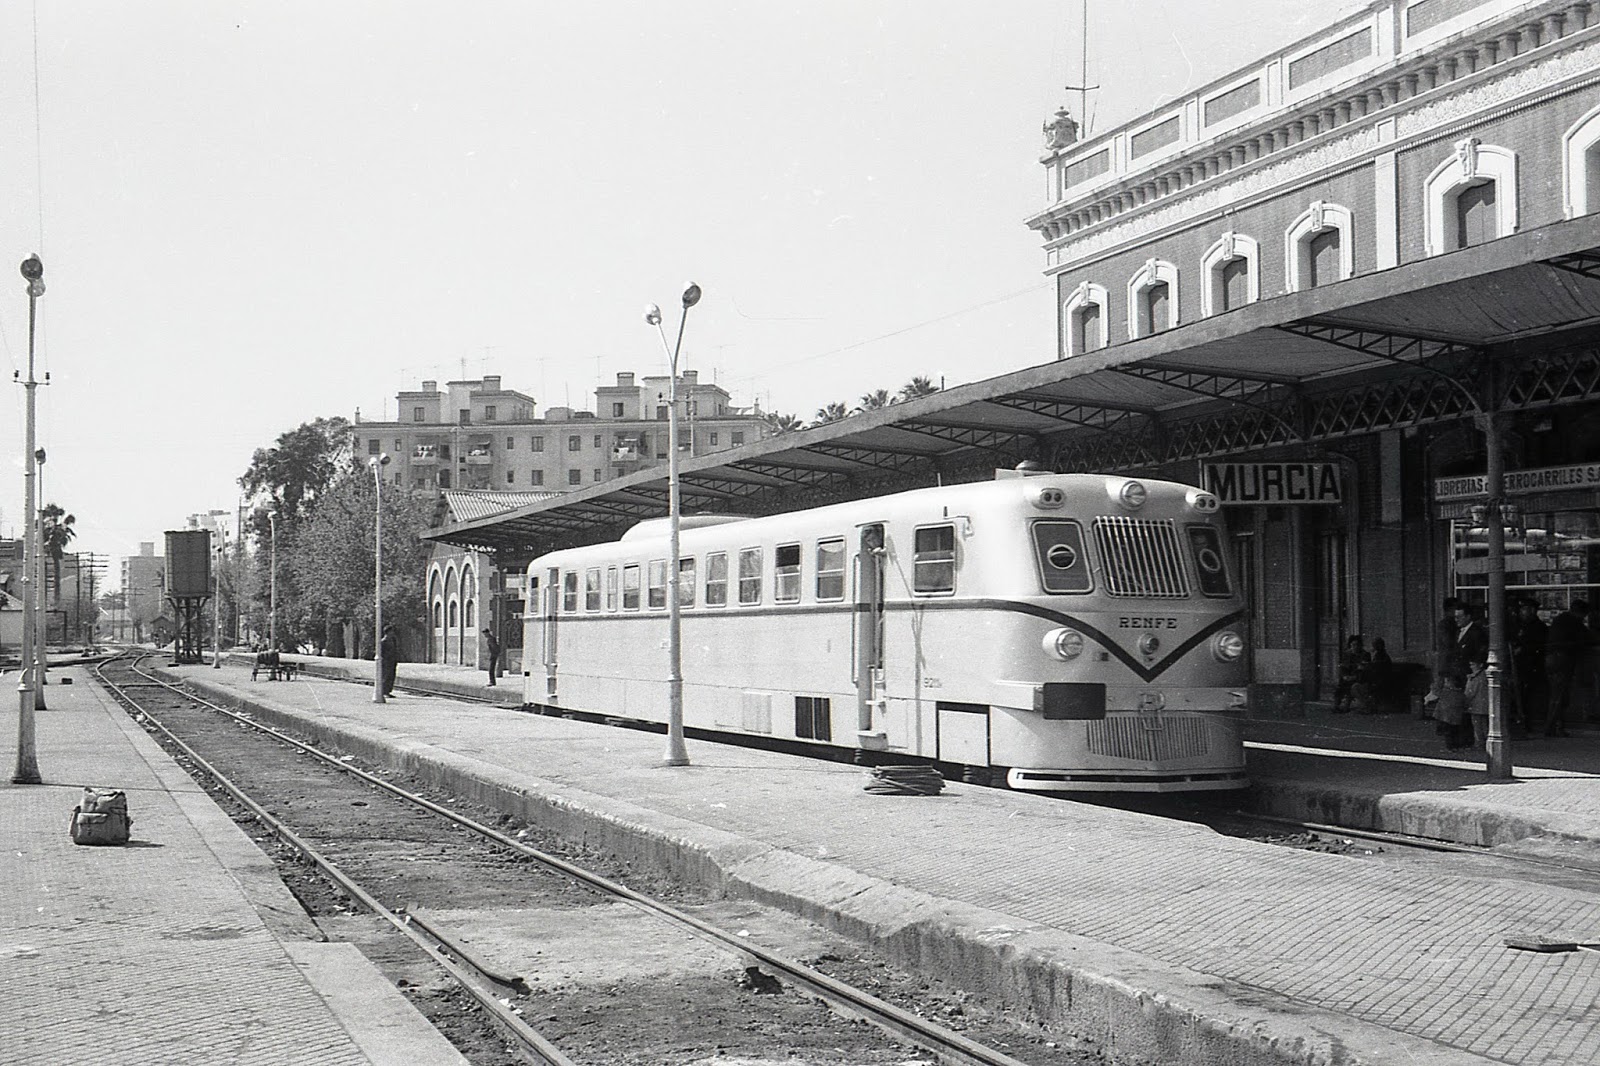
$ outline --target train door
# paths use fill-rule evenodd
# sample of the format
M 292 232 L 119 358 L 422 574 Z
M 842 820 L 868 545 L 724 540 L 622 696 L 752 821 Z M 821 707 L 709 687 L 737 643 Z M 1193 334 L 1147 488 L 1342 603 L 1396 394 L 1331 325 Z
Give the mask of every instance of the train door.
M 546 569 L 539 591 L 541 627 L 541 660 L 544 668 L 545 680 L 544 702 L 558 704 L 557 668 L 558 656 L 558 616 L 559 598 L 561 591 L 559 569 Z
M 858 527 L 858 548 L 853 565 L 854 607 L 852 615 L 852 663 L 858 715 L 857 747 L 881 750 L 887 746 L 884 718 L 884 628 L 885 530 L 881 522 Z
M 1346 536 L 1342 530 L 1329 530 L 1318 533 L 1315 538 L 1316 566 L 1313 595 L 1316 630 L 1315 663 L 1315 698 L 1331 697 L 1337 678 L 1338 664 L 1348 622 L 1349 608 L 1347 583 Z

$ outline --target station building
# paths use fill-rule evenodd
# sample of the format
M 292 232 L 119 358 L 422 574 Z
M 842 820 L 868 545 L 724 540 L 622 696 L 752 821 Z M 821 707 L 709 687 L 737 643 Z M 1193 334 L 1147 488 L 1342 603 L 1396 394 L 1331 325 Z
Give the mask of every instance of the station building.
M 1047 271 L 1057 287 L 1059 358 L 1069 360 L 1279 297 L 1416 264 L 1600 211 L 1600 5 L 1584 2 L 1516 3 L 1499 0 L 1382 0 L 1326 29 L 1123 126 L 1082 139 L 1065 111 L 1046 130 L 1050 148 L 1042 160 L 1049 204 L 1027 223 L 1043 237 Z M 1484 499 L 1485 437 L 1468 413 L 1457 413 L 1450 383 L 1379 372 L 1341 384 L 1331 405 L 1321 383 L 1296 373 L 1291 326 L 1283 331 L 1283 364 L 1256 377 L 1258 387 L 1278 379 L 1298 394 L 1285 411 L 1300 439 L 1289 443 L 1272 427 L 1211 424 L 1194 457 L 1144 468 L 1208 485 L 1225 500 L 1254 610 L 1255 671 L 1265 690 L 1303 698 L 1329 695 L 1342 642 L 1349 634 L 1383 638 L 1395 658 L 1430 659 L 1431 630 L 1444 595 L 1485 598 L 1485 532 L 1470 508 Z M 1594 401 L 1594 338 L 1584 329 L 1591 309 L 1569 297 L 1558 276 L 1502 296 L 1496 351 L 1461 351 L 1440 371 L 1504 412 L 1508 590 L 1554 612 L 1575 598 L 1594 599 L 1600 579 L 1600 413 Z M 1383 345 L 1397 360 L 1455 340 L 1450 326 L 1485 313 L 1462 292 L 1384 339 L 1349 328 L 1348 344 Z M 1338 323 L 1335 310 L 1316 325 L 1324 340 Z M 1093 466 L 1127 466 L 1102 448 Z M 1246 398 L 1251 374 L 1233 380 Z M 1324 419 L 1304 423 L 1311 402 Z
M 1065 110 L 1045 125 L 1044 206 L 1030 217 L 1058 292 L 1057 350 L 1016 354 L 1019 369 L 878 411 L 686 461 L 679 480 L 685 511 L 762 514 L 983 477 L 1026 460 L 1057 471 L 1121 472 L 1205 484 L 1225 501 L 1239 578 L 1250 604 L 1251 714 L 1294 715 L 1331 694 L 1345 637 L 1383 638 L 1394 660 L 1432 667 L 1434 626 L 1445 595 L 1484 601 L 1493 535 L 1503 532 L 1510 592 L 1534 597 L 1547 614 L 1600 587 L 1600 6 L 1587 0 L 1376 0 L 1356 14 L 1123 126 L 1084 138 Z M 437 541 L 528 554 L 619 536 L 631 523 L 666 513 L 668 488 L 656 469 L 435 532 Z M 1491 499 L 1490 471 L 1504 469 L 1503 490 Z

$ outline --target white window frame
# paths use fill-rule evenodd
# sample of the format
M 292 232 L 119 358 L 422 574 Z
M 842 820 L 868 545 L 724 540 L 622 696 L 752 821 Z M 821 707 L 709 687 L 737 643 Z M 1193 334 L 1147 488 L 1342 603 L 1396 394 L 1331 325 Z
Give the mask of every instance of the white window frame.
M 1220 295 L 1222 291 L 1224 269 L 1229 263 L 1243 259 L 1247 265 L 1247 288 L 1246 303 L 1255 303 L 1260 297 L 1259 265 L 1260 261 L 1259 244 L 1254 238 L 1228 230 L 1208 248 L 1202 257 L 1203 282 L 1201 295 L 1202 317 L 1209 317 L 1222 311 Z
M 1331 230 L 1339 232 L 1339 281 L 1353 277 L 1355 244 L 1354 237 L 1353 212 L 1343 205 L 1314 199 L 1305 211 L 1292 222 L 1285 233 L 1285 259 L 1287 290 L 1296 293 L 1310 287 L 1311 261 L 1311 245 L 1314 238 Z
M 1139 313 L 1143 295 L 1157 284 L 1165 283 L 1169 289 L 1167 330 L 1175 328 L 1180 324 L 1179 305 L 1178 271 L 1176 266 L 1168 261 L 1153 258 L 1148 260 L 1129 280 L 1127 287 L 1128 303 L 1127 315 L 1128 335 L 1130 339 L 1148 335 L 1139 332 Z
M 1588 204 L 1588 169 L 1586 163 L 1588 151 L 1600 141 L 1600 107 L 1596 107 L 1585 115 L 1563 135 L 1562 148 L 1564 183 L 1564 210 L 1566 218 L 1576 218 L 1600 209 L 1600 203 Z
M 1075 288 L 1063 305 L 1063 317 L 1062 358 L 1071 358 L 1087 353 L 1077 350 L 1075 339 L 1074 316 L 1089 305 L 1096 305 L 1099 310 L 1099 341 L 1093 350 L 1108 348 L 1109 338 L 1109 292 L 1104 286 L 1085 281 Z
M 1496 238 L 1514 235 L 1518 226 L 1517 156 L 1515 152 L 1500 146 L 1483 144 L 1476 138 L 1466 138 L 1456 142 L 1452 155 L 1433 170 L 1424 184 L 1425 252 L 1429 257 L 1450 250 L 1445 239 L 1449 226 L 1454 222 L 1457 196 L 1467 188 L 1488 181 L 1495 182 Z

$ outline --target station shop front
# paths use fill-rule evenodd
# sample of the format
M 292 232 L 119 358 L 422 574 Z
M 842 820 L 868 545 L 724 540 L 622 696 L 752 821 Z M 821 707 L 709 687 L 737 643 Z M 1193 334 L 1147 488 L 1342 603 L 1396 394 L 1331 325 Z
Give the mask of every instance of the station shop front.
M 1486 605 L 1488 577 L 1488 519 L 1483 435 L 1464 419 L 1266 451 L 1246 462 L 1201 460 L 1186 475 L 1219 496 L 1233 541 L 1235 569 L 1250 613 L 1248 640 L 1252 662 L 1252 713 L 1266 717 L 1302 714 L 1305 702 L 1332 699 L 1340 651 L 1348 637 L 1359 635 L 1368 649 L 1380 638 L 1394 661 L 1433 669 L 1435 628 L 1446 596 Z M 1600 604 L 1600 404 L 1518 410 L 1507 416 L 1504 506 L 1506 587 L 1509 601 L 1533 598 L 1546 622 L 1577 599 Z M 1578 702 L 1600 707 L 1600 696 L 1584 693 Z

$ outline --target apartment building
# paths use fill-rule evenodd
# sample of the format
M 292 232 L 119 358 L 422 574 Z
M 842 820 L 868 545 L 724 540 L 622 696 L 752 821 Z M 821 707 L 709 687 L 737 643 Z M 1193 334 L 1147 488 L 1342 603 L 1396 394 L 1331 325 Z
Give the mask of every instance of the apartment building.
M 503 387 L 500 375 L 450 382 L 423 381 L 421 389 L 397 394 L 397 421 L 363 421 L 358 411 L 352 439 L 356 458 L 388 454 L 388 483 L 414 490 L 568 491 L 667 462 L 669 378 L 617 373 L 615 384 L 597 388 L 594 411 L 552 405 L 536 418 L 534 397 Z M 717 385 L 699 382 L 696 371 L 683 371 L 678 380 L 680 407 L 680 455 L 691 456 L 740 446 L 762 438 L 767 430 L 761 415 L 733 406 L 728 392 Z

